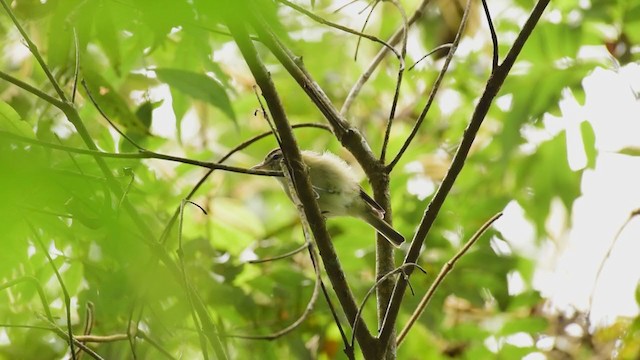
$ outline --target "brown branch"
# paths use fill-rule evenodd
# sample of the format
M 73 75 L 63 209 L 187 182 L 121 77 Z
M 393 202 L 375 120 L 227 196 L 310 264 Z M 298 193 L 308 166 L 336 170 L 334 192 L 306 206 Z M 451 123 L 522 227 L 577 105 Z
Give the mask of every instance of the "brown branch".
M 298 210 L 302 224 L 304 239 L 305 237 L 305 246 L 309 251 L 315 274 L 315 283 L 312 295 L 304 311 L 292 324 L 281 330 L 268 335 L 228 335 L 226 336 L 246 339 L 263 340 L 274 340 L 287 334 L 299 327 L 307 318 L 315 306 L 320 289 L 321 278 L 321 274 L 314 249 L 312 243 L 311 229 L 306 219 L 306 215 L 303 210 L 303 206 L 296 194 L 295 189 L 291 175 L 283 161 L 281 165 L 287 187 L 292 195 L 292 199 Z
M 498 65 L 499 57 L 498 41 L 496 33 L 494 26 L 488 6 L 486 0 L 481 0 L 482 4 L 488 24 L 492 41 L 492 72 L 494 72 Z
M 76 339 L 75 336 L 71 336 L 61 328 L 56 325 L 54 321 L 50 320 L 39 314 L 36 314 L 39 318 L 49 324 L 51 327 L 45 330 L 50 330 L 60 337 L 68 341 L 73 342 L 77 347 L 81 349 L 86 353 L 93 358 L 97 360 L 104 360 L 100 355 L 84 344 Z
M 415 267 L 421 270 L 425 274 L 427 273 L 426 270 L 419 265 L 414 263 L 405 263 L 399 267 L 387 273 L 379 279 L 376 282 L 367 292 L 360 305 L 358 311 L 359 314 L 361 314 L 368 299 L 378 286 L 379 286 L 386 280 L 397 273 L 404 272 L 405 269 L 411 267 Z M 355 330 L 358 324 L 357 321 L 358 319 L 356 317 L 356 322 L 351 327 Z M 352 336 L 351 342 L 351 346 L 354 347 L 354 339 Z
M 162 154 L 146 150 L 142 150 L 137 153 L 112 153 L 94 150 L 81 149 L 45 142 L 39 140 L 21 136 L 0 129 L 0 137 L 10 138 L 16 140 L 44 147 L 67 152 L 108 158 L 125 159 L 157 159 L 193 165 L 214 170 L 219 170 L 245 174 L 267 176 L 282 176 L 281 172 L 264 170 L 255 170 L 236 167 L 225 165 L 218 163 L 202 161 Z
M 440 88 L 442 81 L 448 70 L 450 64 L 456 51 L 460 41 L 466 28 L 471 7 L 471 0 L 468 0 L 455 38 L 450 47 L 446 58 L 439 74 L 435 81 L 430 93 L 428 99 L 411 132 L 403 144 L 397 155 L 394 158 L 387 166 L 387 171 L 391 172 L 400 160 L 419 130 Z
M 388 53 L 388 48 L 382 48 L 376 55 L 368 67 L 352 87 L 340 110 L 340 115 L 345 116 L 364 85 L 368 80 Z M 425 8 L 432 0 L 423 0 L 414 13 L 407 21 L 406 29 L 407 29 L 423 16 Z M 387 41 L 392 46 L 402 39 L 403 34 L 405 27 L 403 26 L 398 29 Z
M 380 160 L 381 164 L 385 162 L 386 153 L 390 136 L 391 129 L 393 121 L 394 120 L 402 82 L 405 68 L 404 60 L 406 53 L 408 30 L 408 22 L 406 14 L 401 5 L 395 0 L 391 0 L 391 3 L 397 8 L 401 15 L 403 20 L 402 33 L 401 58 L 400 66 L 399 66 L 397 78 L 392 104 L 387 122 L 381 150 Z
M 491 225 L 503 215 L 503 213 L 499 212 L 482 225 L 473 235 L 463 247 L 448 261 L 443 265 L 439 273 L 421 300 L 419 304 L 410 317 L 407 323 L 401 331 L 396 340 L 396 344 L 399 346 L 402 342 L 413 325 L 419 318 L 421 316 L 436 290 L 448 274 L 454 267 L 456 263 L 475 243 L 488 229 Z
M 305 15 L 315 21 L 321 24 L 337 29 L 341 31 L 367 39 L 380 44 L 386 47 L 390 51 L 394 53 L 398 59 L 401 59 L 401 56 L 394 47 L 390 45 L 386 42 L 375 36 L 360 32 L 347 27 L 327 20 L 289 1 L 285 0 L 274 0 L 289 7 Z
M 241 19 L 234 17 L 233 11 L 224 8 L 228 26 L 265 99 L 282 142 L 282 149 L 295 186 L 297 196 L 304 205 L 304 213 L 311 229 L 324 264 L 325 269 L 340 302 L 350 322 L 354 321 L 357 311 L 357 306 L 339 262 L 319 208 L 298 147 L 281 102 L 274 85 L 267 70 L 258 55 L 254 46 L 249 37 Z M 364 357 L 373 358 L 373 339 L 366 327 L 360 327 L 357 336 L 363 347 L 368 349 Z M 244 6 L 240 12 L 244 16 L 248 16 L 255 28 L 262 28 L 249 6 Z M 258 31 L 260 37 L 265 41 L 263 31 Z M 271 38 L 265 40 L 271 44 L 275 45 Z
M 441 184 L 426 210 L 411 243 L 410 249 L 405 257 L 404 263 L 415 262 L 419 256 L 421 248 L 436 218 L 438 213 L 463 167 L 476 135 L 494 99 L 512 67 L 517 57 L 548 4 L 550 0 L 539 0 L 502 64 L 496 70 L 488 80 L 484 92 L 480 98 L 447 173 Z M 397 279 L 392 298 L 387 312 L 384 323 L 380 331 L 379 340 L 383 346 L 390 340 L 390 336 L 394 330 L 401 303 L 408 283 L 403 279 Z

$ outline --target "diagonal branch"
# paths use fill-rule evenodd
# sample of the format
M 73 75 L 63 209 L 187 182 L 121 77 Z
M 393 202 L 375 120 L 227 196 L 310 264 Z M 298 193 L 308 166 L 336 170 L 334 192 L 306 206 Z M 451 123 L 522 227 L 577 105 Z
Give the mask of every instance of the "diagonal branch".
M 407 149 L 419 130 L 438 92 L 443 79 L 448 70 L 449 66 L 456 51 L 465 29 L 470 12 L 471 4 L 471 0 L 468 0 L 455 38 L 450 47 L 442 68 L 438 76 L 435 81 L 428 98 L 427 102 L 417 120 L 410 134 L 405 141 L 398 153 L 388 165 L 387 169 L 390 173 L 400 160 L 402 156 Z
M 327 230 L 319 208 L 295 138 L 281 102 L 271 78 L 256 50 L 241 19 L 236 17 L 233 10 L 224 7 L 227 24 L 266 101 L 282 143 L 282 149 L 295 186 L 297 195 L 304 207 L 304 212 L 313 234 L 328 276 L 348 319 L 352 323 L 357 315 L 357 305 L 350 289 Z M 357 337 L 363 347 L 368 349 L 369 353 L 365 353 L 365 358 L 373 358 L 372 351 L 376 348 L 372 344 L 374 340 L 366 327 L 362 326 L 358 332 Z M 241 12 L 243 17 L 252 10 L 243 7 Z
M 398 59 L 401 59 L 401 54 L 392 46 L 383 40 L 377 37 L 361 32 L 354 30 L 350 28 L 327 20 L 287 0 L 275 0 L 305 15 L 315 21 L 321 24 L 326 25 L 350 34 L 355 35 L 361 38 L 365 38 L 372 41 L 380 44 L 387 48 L 389 51 L 393 52 Z
M 407 263 L 416 262 L 425 239 L 458 175 L 461 171 L 477 133 L 490 107 L 493 100 L 504 82 L 516 59 L 540 18 L 550 0 L 539 0 L 535 6 L 505 59 L 488 80 L 483 93 L 480 98 L 447 173 L 441 184 L 426 210 L 414 236 L 409 250 L 403 262 Z M 391 301 L 388 308 L 384 323 L 380 330 L 379 339 L 383 347 L 387 344 L 394 329 L 400 307 L 407 285 L 407 281 L 401 277 L 396 282 Z
M 355 99 L 359 94 L 362 88 L 389 52 L 387 48 L 382 48 L 376 55 L 369 66 L 352 87 L 340 110 L 341 116 L 346 116 Z M 423 0 L 414 13 L 406 22 L 406 30 L 407 29 L 423 16 L 426 7 L 432 0 Z M 386 42 L 393 46 L 402 39 L 405 27 L 405 26 L 401 26 Z
M 486 231 L 492 224 L 502 216 L 502 212 L 499 212 L 482 225 L 479 230 L 477 230 L 465 245 L 448 261 L 443 265 L 439 273 L 421 300 L 418 306 L 411 316 L 408 322 L 400 332 L 396 340 L 398 346 L 400 345 L 415 322 L 421 316 L 436 290 L 450 271 L 453 269 L 456 263 L 475 243 Z
M 158 153 L 146 150 L 142 150 L 137 153 L 112 153 L 95 150 L 91 150 L 75 148 L 62 145 L 45 142 L 39 140 L 21 136 L 0 129 L 0 137 L 8 138 L 31 144 L 53 149 L 58 150 L 85 155 L 89 155 L 106 158 L 127 159 L 157 159 L 193 165 L 214 170 L 220 170 L 238 173 L 267 176 L 283 176 L 280 172 L 276 171 L 262 170 L 255 170 L 236 167 L 213 162 L 209 162 L 196 160 Z

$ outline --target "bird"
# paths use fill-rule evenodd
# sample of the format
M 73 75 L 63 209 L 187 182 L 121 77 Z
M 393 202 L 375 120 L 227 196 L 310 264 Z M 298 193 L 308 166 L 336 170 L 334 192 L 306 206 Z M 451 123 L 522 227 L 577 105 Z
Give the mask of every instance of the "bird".
M 301 152 L 302 159 L 307 168 L 312 187 L 322 214 L 326 217 L 343 216 L 355 217 L 365 221 L 393 245 L 398 247 L 405 241 L 404 237 L 383 219 L 385 213 L 384 209 L 361 188 L 352 168 L 341 158 L 330 152 L 319 153 L 314 151 L 305 150 Z M 281 162 L 284 158 L 281 148 L 276 148 L 268 153 L 262 162 L 251 168 L 255 170 L 270 170 L 281 171 Z M 283 177 L 277 177 L 288 197 L 292 200 L 289 188 Z

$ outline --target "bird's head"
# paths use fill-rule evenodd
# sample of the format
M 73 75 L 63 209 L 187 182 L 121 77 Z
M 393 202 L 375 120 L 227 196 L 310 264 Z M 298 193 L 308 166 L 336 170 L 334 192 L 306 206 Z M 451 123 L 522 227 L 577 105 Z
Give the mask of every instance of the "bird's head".
M 251 168 L 254 170 L 270 170 L 279 171 L 281 170 L 280 163 L 283 158 L 283 154 L 281 149 L 277 148 L 267 154 L 262 162 Z

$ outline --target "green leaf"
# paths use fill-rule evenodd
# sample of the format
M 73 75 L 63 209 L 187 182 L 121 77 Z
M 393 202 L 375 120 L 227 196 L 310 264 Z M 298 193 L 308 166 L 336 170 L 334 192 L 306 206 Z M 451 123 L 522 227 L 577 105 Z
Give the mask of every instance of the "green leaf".
M 33 131 L 31 127 L 27 122 L 22 120 L 19 114 L 8 104 L 0 100 L 0 130 L 2 130 L 10 133 L 27 137 L 34 137 Z
M 170 86 L 196 99 L 204 101 L 218 108 L 236 123 L 236 117 L 225 89 L 219 82 L 208 76 L 188 71 L 176 69 L 168 69 L 154 69 L 160 80 L 166 83 Z

